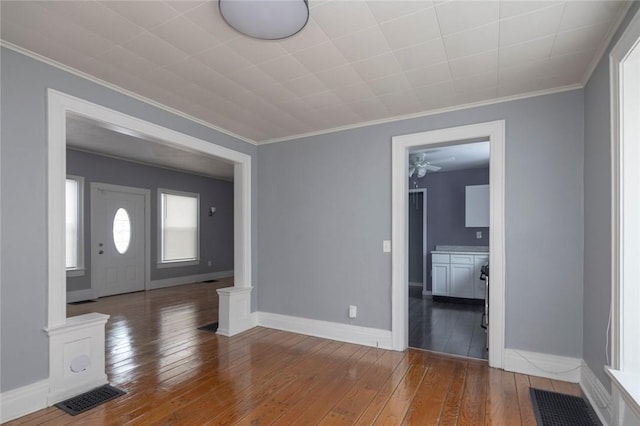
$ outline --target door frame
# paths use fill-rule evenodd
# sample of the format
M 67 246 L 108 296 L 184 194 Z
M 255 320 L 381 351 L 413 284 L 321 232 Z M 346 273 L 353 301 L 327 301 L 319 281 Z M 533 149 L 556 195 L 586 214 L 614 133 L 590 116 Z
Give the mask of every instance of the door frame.
M 427 296 L 432 294 L 426 290 L 427 284 L 427 257 L 428 253 L 427 246 L 427 188 L 415 188 L 409 190 L 409 194 L 414 193 L 422 193 L 423 197 L 422 196 L 423 201 L 422 205 L 423 215 L 423 237 L 422 250 L 423 264 L 422 295 Z
M 488 138 L 490 143 L 490 260 L 491 270 L 490 317 L 489 366 L 499 368 L 504 368 L 505 332 L 505 214 L 504 210 L 505 190 L 505 120 L 489 122 L 402 135 L 392 137 L 392 173 L 391 177 L 392 195 L 392 262 L 392 346 L 394 350 L 405 351 L 408 347 L 408 293 L 407 278 L 408 274 L 407 241 L 408 222 L 406 213 L 408 192 L 408 156 L 411 149 L 420 146 L 445 146 L 457 141 L 462 141 L 475 138 Z
M 252 275 L 252 217 L 251 196 L 252 164 L 250 155 L 203 140 L 150 122 L 52 89 L 47 89 L 47 129 L 48 133 L 47 178 L 47 209 L 48 295 L 47 330 L 63 326 L 67 323 L 66 310 L 66 272 L 64 263 L 65 231 L 65 214 L 66 138 L 66 119 L 68 114 L 103 123 L 136 136 L 145 138 L 156 143 L 184 150 L 215 156 L 234 164 L 234 288 L 240 288 L 250 292 Z
M 95 247 L 96 239 L 96 229 L 97 225 L 93 219 L 93 214 L 95 210 L 96 197 L 99 190 L 103 190 L 121 192 L 138 195 L 142 195 L 144 198 L 144 244 L 144 291 L 150 290 L 150 239 L 151 235 L 150 230 L 150 190 L 148 189 L 95 182 L 90 182 L 90 195 L 91 243 L 91 247 Z M 95 256 L 91 256 L 91 290 L 95 297 L 99 297 L 102 289 L 95 286 L 97 280 L 95 263 L 96 259 Z

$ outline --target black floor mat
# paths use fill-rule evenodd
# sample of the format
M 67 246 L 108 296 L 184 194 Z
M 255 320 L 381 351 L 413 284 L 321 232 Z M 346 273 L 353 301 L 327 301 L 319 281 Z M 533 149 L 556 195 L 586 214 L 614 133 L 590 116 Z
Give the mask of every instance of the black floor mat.
M 84 300 L 82 301 L 70 302 L 67 304 L 74 305 L 78 305 L 90 303 L 95 303 L 98 301 L 96 300 Z
M 584 398 L 536 389 L 530 388 L 532 403 L 538 426 L 601 426 L 599 419 L 589 404 Z
M 197 328 L 200 330 L 212 332 L 216 332 L 218 328 L 218 322 L 214 322 Z
M 72 398 L 66 400 L 54 405 L 58 408 L 73 416 L 82 413 L 110 400 L 125 394 L 125 392 L 109 385 L 105 385 Z
M 212 280 L 208 280 L 202 281 L 205 283 L 215 283 L 219 281 L 215 279 L 210 279 Z

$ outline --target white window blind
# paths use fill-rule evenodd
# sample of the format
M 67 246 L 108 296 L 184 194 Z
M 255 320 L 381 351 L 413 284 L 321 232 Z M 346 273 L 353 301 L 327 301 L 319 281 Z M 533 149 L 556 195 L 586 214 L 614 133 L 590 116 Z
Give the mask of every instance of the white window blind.
M 198 249 L 199 244 L 198 215 L 198 207 L 199 201 L 197 195 L 181 195 L 164 192 L 161 195 L 161 262 L 167 262 L 190 261 L 197 260 L 199 256 Z
M 65 265 L 67 269 L 74 269 L 79 267 L 78 257 L 79 231 L 79 181 L 72 179 L 66 179 L 66 191 L 65 195 L 66 203 L 65 211 L 66 221 L 66 229 L 65 254 L 66 258 Z

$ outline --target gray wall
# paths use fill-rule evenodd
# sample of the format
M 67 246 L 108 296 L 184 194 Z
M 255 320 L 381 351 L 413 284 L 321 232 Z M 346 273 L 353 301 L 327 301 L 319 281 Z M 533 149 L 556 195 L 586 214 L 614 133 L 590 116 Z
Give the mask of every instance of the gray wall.
M 2 380 L 0 391 L 7 391 L 48 377 L 48 341 L 45 331 L 47 306 L 46 195 L 46 89 L 51 88 L 73 95 L 207 141 L 243 152 L 253 157 L 254 178 L 252 183 L 253 229 L 256 229 L 256 147 L 247 143 L 134 99 L 112 90 L 2 47 L 0 52 L 1 92 L 1 164 L 0 170 L 2 213 L 0 316 L 1 326 L 0 355 L 2 362 L 0 369 Z M 255 286 L 255 261 L 257 257 L 255 231 L 252 247 L 254 264 L 252 280 Z
M 414 187 L 414 180 L 418 188 L 427 188 L 427 288 L 431 290 L 431 258 L 430 253 L 438 245 L 489 246 L 489 227 L 483 227 L 465 228 L 465 206 L 466 202 L 465 187 L 469 185 L 480 185 L 489 183 L 489 167 L 480 168 L 447 172 L 427 173 L 423 178 L 415 179 L 410 179 L 410 187 Z M 482 239 L 476 239 L 476 231 L 482 231 Z
M 348 130 L 258 147 L 258 252 L 258 310 L 348 324 L 347 305 L 358 305 L 358 316 L 352 324 L 391 330 L 391 257 L 382 251 L 382 240 L 391 238 L 391 136 L 502 119 L 506 120 L 506 347 L 574 357 L 582 356 L 583 192 L 583 92 L 572 91 Z
M 90 288 L 91 244 L 90 186 L 92 182 L 97 182 L 149 189 L 151 210 L 150 214 L 151 270 L 151 280 L 233 270 L 233 183 L 226 181 L 155 167 L 115 159 L 79 151 L 67 149 L 67 173 L 85 177 L 84 198 L 84 255 L 86 271 L 84 276 L 67 278 L 67 291 Z M 183 266 L 168 268 L 157 268 L 158 240 L 158 205 L 157 192 L 159 188 L 198 193 L 200 197 L 200 264 L 192 266 Z M 208 208 L 214 205 L 217 209 L 214 216 L 208 216 Z M 209 259 L 212 263 L 211 267 L 207 266 Z
M 584 90 L 585 102 L 585 124 L 584 213 L 584 289 L 583 308 L 585 313 L 583 327 L 583 356 L 585 361 L 601 382 L 610 390 L 610 381 L 603 368 L 607 363 L 606 356 L 607 327 L 611 298 L 611 186 L 610 83 L 608 55 L 612 47 L 619 38 L 633 16 L 640 8 L 640 3 L 635 2 L 588 82 Z

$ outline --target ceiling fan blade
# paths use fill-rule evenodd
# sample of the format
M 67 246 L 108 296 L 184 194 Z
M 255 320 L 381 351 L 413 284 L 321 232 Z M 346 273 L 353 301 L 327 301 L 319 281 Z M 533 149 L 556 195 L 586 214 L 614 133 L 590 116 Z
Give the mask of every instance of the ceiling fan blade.
M 457 159 L 453 156 L 450 157 L 428 161 L 428 164 L 432 165 L 435 164 L 440 164 L 454 161 Z
M 433 165 L 431 164 L 426 164 L 425 166 L 424 164 L 424 169 L 428 170 L 429 171 L 436 172 L 434 171 L 438 171 L 443 167 Z

